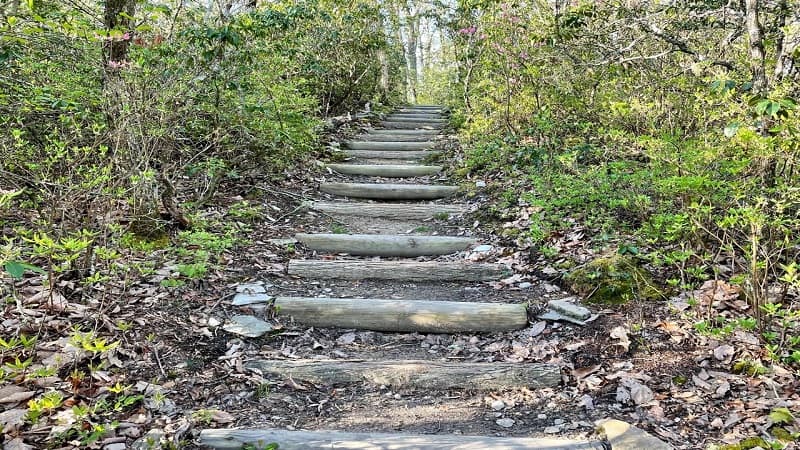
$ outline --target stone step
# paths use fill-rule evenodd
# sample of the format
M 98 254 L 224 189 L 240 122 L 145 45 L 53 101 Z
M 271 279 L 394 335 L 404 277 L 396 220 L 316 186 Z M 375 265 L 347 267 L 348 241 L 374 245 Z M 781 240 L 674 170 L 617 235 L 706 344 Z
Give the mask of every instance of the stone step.
M 415 177 L 434 175 L 442 171 L 442 166 L 416 165 L 399 165 L 351 164 L 328 164 L 327 167 L 336 172 L 348 175 L 357 175 L 372 176 L 392 178 Z
M 421 220 L 430 219 L 441 215 L 445 216 L 463 214 L 466 210 L 465 206 L 452 204 L 388 203 L 339 202 L 312 202 L 311 209 L 333 215 L 352 215 L 366 217 L 377 217 L 401 220 Z
M 401 142 L 397 141 L 389 142 L 359 141 L 345 141 L 345 146 L 350 149 L 355 150 L 384 151 L 426 150 L 434 146 L 435 142 L 428 141 L 412 142 Z
M 307 326 L 407 333 L 483 333 L 519 330 L 528 324 L 526 304 L 480 303 L 445 301 L 378 299 L 319 298 L 317 297 L 277 297 L 274 301 L 277 316 L 290 316 L 295 322 Z
M 364 183 L 327 183 L 325 182 L 320 184 L 320 190 L 328 194 L 357 198 L 363 198 L 387 200 L 431 200 L 443 198 L 453 195 L 459 190 L 459 186 L 416 184 L 392 184 L 384 183 L 380 184 Z
M 409 257 L 443 255 L 464 251 L 478 242 L 473 238 L 442 236 L 386 235 L 358 234 L 295 234 L 295 238 L 311 250 L 328 253 L 347 253 L 353 255 L 395 257 Z
M 431 262 L 408 261 L 374 261 L 352 260 L 290 260 L 288 266 L 288 275 L 319 279 L 338 279 L 357 280 L 372 279 L 414 281 L 493 281 L 511 275 L 511 271 L 505 266 L 500 264 L 429 261 Z
M 460 361 L 448 362 L 417 360 L 378 361 L 316 360 L 255 360 L 245 363 L 245 367 L 263 371 L 261 372 L 324 385 L 349 384 L 367 382 L 378 386 L 382 385 L 394 388 L 417 388 L 427 390 L 466 390 L 483 391 L 522 388 L 543 388 L 557 386 L 561 383 L 560 367 L 552 364 L 514 363 L 495 362 L 487 363 L 479 363 Z
M 442 129 L 445 125 L 441 123 L 422 122 L 396 121 L 390 121 L 386 120 L 381 122 L 381 126 L 387 129 L 393 129 L 391 130 L 400 129 Z
M 352 150 L 346 149 L 341 151 L 348 157 L 363 159 L 384 159 L 413 161 L 437 156 L 442 153 L 438 151 L 411 151 L 407 150 L 401 151 L 390 151 L 380 150 L 376 151 L 360 150 Z
M 199 439 L 202 446 L 222 450 L 238 450 L 244 448 L 263 446 L 270 443 L 279 443 L 281 450 L 482 450 L 606 450 L 602 442 L 548 438 L 520 438 L 455 435 L 411 434 L 361 433 L 330 431 L 290 431 L 274 428 L 250 429 L 232 429 L 205 429 L 200 432 Z M 634 450 L 629 448 L 620 450 Z
M 439 118 L 409 118 L 401 116 L 395 115 L 390 115 L 385 118 L 385 121 L 396 122 L 422 123 L 427 124 L 443 124 L 447 122 L 447 120 Z

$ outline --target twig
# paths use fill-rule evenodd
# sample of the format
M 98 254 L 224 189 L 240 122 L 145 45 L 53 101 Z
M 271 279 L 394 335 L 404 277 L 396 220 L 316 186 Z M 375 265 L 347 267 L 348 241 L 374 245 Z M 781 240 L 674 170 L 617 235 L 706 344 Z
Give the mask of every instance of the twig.
M 155 357 L 158 366 L 164 378 L 167 378 L 167 374 L 166 374 L 161 362 L 157 347 L 157 345 L 153 345 L 153 353 Z

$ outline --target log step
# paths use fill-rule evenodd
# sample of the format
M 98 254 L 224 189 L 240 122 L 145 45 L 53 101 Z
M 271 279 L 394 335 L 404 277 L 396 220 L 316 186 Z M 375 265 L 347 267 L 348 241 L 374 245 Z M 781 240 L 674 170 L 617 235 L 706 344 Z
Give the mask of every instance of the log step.
M 332 449 L 345 450 L 483 450 L 487 449 L 498 450 L 602 450 L 607 448 L 600 442 L 547 438 L 516 438 L 452 435 L 425 435 L 339 432 L 335 431 L 290 431 L 282 429 L 205 429 L 200 432 L 199 439 L 202 446 L 223 450 L 236 450 L 250 446 L 262 446 L 272 443 L 279 444 L 280 450 L 328 450 Z
M 430 200 L 444 198 L 453 195 L 459 190 L 458 186 L 416 184 L 389 184 L 385 183 L 381 184 L 359 183 L 326 183 L 324 182 L 319 185 L 321 191 L 329 194 L 357 198 L 362 198 L 388 200 Z
M 444 127 L 444 124 L 439 123 L 423 122 L 391 121 L 387 120 L 381 122 L 381 126 L 387 129 L 426 129 L 440 129 Z
M 390 115 L 385 119 L 386 121 L 397 122 L 425 123 L 426 124 L 443 124 L 448 121 L 444 119 L 434 118 L 409 118 L 402 116 L 394 115 Z
M 438 236 L 388 235 L 354 234 L 296 234 L 295 238 L 308 248 L 315 251 L 333 253 L 348 253 L 352 255 L 409 257 L 442 255 L 454 253 L 465 250 L 476 243 L 477 239 L 460 237 Z
M 293 431 L 272 428 L 254 429 L 203 429 L 199 436 L 200 445 L 220 450 L 239 450 L 243 448 L 260 448 L 273 443 L 281 450 L 465 450 L 602 450 L 606 448 L 601 441 L 594 442 L 548 438 L 514 438 L 456 435 L 426 435 L 340 432 L 336 431 Z M 626 447 L 622 450 L 632 450 Z
M 355 150 L 359 150 L 386 151 L 425 150 L 432 147 L 437 143 L 429 141 L 410 142 L 396 141 L 392 142 L 356 141 L 348 141 L 344 143 L 347 148 Z
M 475 303 L 447 301 L 372 299 L 325 298 L 297 297 L 277 297 L 274 302 L 278 316 L 289 316 L 298 323 L 308 326 L 331 328 L 356 329 L 389 332 L 449 333 L 498 332 L 522 329 L 527 325 L 527 304 Z
M 348 215 L 353 215 L 367 217 L 380 217 L 404 220 L 423 220 L 433 218 L 440 215 L 462 214 L 467 210 L 464 206 L 452 204 L 402 204 L 390 203 L 336 202 L 315 202 L 311 205 L 312 209 L 329 214 Z
M 498 264 L 451 262 L 384 261 L 316 260 L 290 260 L 288 266 L 288 275 L 320 279 L 343 279 L 352 280 L 375 279 L 411 281 L 494 281 L 510 275 L 510 271 L 506 266 Z
M 392 117 L 412 118 L 425 119 L 441 119 L 445 117 L 441 114 L 437 113 L 433 113 L 415 112 L 416 113 L 408 112 L 403 113 L 394 113 L 389 116 Z
M 395 130 L 387 129 L 371 129 L 369 132 L 370 135 L 379 135 L 383 134 L 396 135 L 423 136 L 421 135 L 430 136 L 434 136 L 440 134 L 440 131 L 436 130 L 416 129 L 409 129 L 405 130 L 399 129 Z
M 360 141 L 377 142 L 428 142 L 436 139 L 437 134 L 400 134 L 378 133 L 370 133 L 366 134 L 362 134 L 353 138 Z M 407 130 L 393 130 L 396 131 L 409 131 Z M 384 131 L 391 131 L 389 130 L 381 130 Z
M 438 151 L 387 151 L 349 150 L 343 150 L 343 152 L 346 156 L 363 159 L 382 159 L 405 160 L 410 161 L 424 159 L 440 155 L 442 153 Z
M 280 376 L 288 376 L 293 379 L 331 385 L 369 382 L 376 385 L 383 385 L 398 388 L 419 388 L 429 390 L 444 390 L 457 389 L 481 391 L 522 388 L 541 388 L 558 386 L 561 380 L 560 369 L 557 365 L 543 364 L 495 363 L 445 362 L 414 360 L 384 361 L 352 361 L 342 360 L 328 361 L 306 360 L 289 361 L 271 360 L 257 360 L 245 363 L 245 367 Z
M 442 166 L 416 165 L 379 165 L 367 164 L 363 165 L 351 164 L 328 164 L 327 167 L 336 172 L 348 175 L 359 175 L 383 177 L 393 178 L 414 177 L 433 175 L 437 174 L 443 170 Z

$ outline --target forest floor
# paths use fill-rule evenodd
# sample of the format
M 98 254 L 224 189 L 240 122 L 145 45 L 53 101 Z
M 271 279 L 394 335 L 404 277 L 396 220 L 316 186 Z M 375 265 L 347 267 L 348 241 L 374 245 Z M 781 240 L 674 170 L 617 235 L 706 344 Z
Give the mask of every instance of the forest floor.
M 762 346 L 754 333 L 736 331 L 723 342 L 695 331 L 693 309 L 731 315 L 743 309 L 736 290 L 723 283 L 707 283 L 701 288 L 664 301 L 630 303 L 622 305 L 587 305 L 598 317 L 584 326 L 535 319 L 525 329 L 506 333 L 457 335 L 409 334 L 308 328 L 272 317 L 275 332 L 253 340 L 230 334 L 220 328 L 230 317 L 248 309 L 229 304 L 238 284 L 263 283 L 271 294 L 299 296 L 333 295 L 372 298 L 411 298 L 495 301 L 529 301 L 534 309 L 551 299 L 571 297 L 558 265 L 533 251 L 491 234 L 475 215 L 427 223 L 430 231 L 443 230 L 478 236 L 493 249 L 467 258 L 512 264 L 516 274 L 499 282 L 466 284 L 323 281 L 300 280 L 286 275 L 287 260 L 305 256 L 303 246 L 275 241 L 302 232 L 333 230 L 344 226 L 330 217 L 299 207 L 305 199 L 319 198 L 313 187 L 323 178 L 332 179 L 312 162 L 280 184 L 257 184 L 254 189 L 231 186 L 217 195 L 217 205 L 205 209 L 206 218 L 226 219 L 227 206 L 242 200 L 242 191 L 254 191 L 264 213 L 242 226 L 237 246 L 220 253 L 216 266 L 200 281 L 191 281 L 181 287 L 166 287 L 163 282 L 175 274 L 178 261 L 168 249 L 125 254 L 126 264 L 155 262 L 153 270 L 118 285 L 109 284 L 104 295 L 79 304 L 59 294 L 44 291 L 41 278 L 33 275 L 13 284 L 19 303 L 4 305 L 0 335 L 21 328 L 39 336 L 31 369 L 64 358 L 58 372 L 23 384 L 5 383 L 0 389 L 0 420 L 8 449 L 73 447 L 119 449 L 159 437 L 190 449 L 200 428 L 240 426 L 503 436 L 592 437 L 595 420 L 606 418 L 625 420 L 682 449 L 707 448 L 710 444 L 736 443 L 745 438 L 775 436 L 775 408 L 800 409 L 797 376 L 778 366 L 754 377 L 739 361 L 762 361 Z M 563 368 L 560 388 L 483 393 L 463 391 L 423 393 L 370 385 L 331 387 L 260 376 L 243 368 L 243 362 L 252 358 L 373 359 L 380 357 L 391 359 L 426 359 L 555 363 Z M 108 405 L 88 419 L 62 406 L 44 409 L 36 425 L 30 424 L 27 401 L 51 390 L 69 393 L 62 405 Z M 562 237 L 560 258 L 586 262 L 598 253 L 578 223 Z M 89 326 L 117 348 L 93 353 L 76 347 L 69 334 L 74 325 Z M 93 424 L 117 421 L 117 426 L 89 439 Z M 478 211 L 485 200 L 474 193 L 461 199 Z M 529 213 L 522 208 L 506 226 L 519 226 Z M 370 223 L 350 223 L 346 231 L 369 231 Z M 91 374 L 85 379 L 74 376 L 80 368 Z

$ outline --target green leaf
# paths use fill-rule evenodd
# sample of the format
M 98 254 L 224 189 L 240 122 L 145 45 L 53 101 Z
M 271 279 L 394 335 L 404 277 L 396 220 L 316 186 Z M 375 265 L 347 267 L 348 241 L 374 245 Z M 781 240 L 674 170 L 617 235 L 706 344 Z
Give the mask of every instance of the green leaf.
M 784 424 L 793 422 L 795 419 L 789 409 L 784 407 L 780 407 L 774 409 L 770 412 L 769 417 L 771 421 L 777 424 Z
M 47 274 L 44 270 L 39 267 L 29 264 L 17 261 L 7 261 L 4 265 L 5 270 L 12 278 L 17 279 L 21 279 L 25 271 L 28 270 L 38 273 L 43 274 Z

